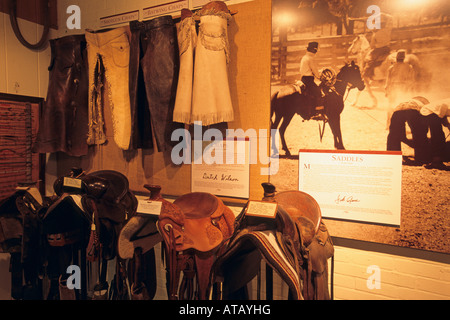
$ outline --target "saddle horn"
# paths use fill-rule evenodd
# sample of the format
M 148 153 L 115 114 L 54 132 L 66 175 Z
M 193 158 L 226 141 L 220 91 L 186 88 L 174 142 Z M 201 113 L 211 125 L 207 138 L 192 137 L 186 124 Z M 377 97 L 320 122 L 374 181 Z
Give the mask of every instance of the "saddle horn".
M 145 184 L 144 187 L 145 188 L 149 191 L 150 191 L 150 195 L 149 199 L 153 200 L 160 199 L 161 197 L 161 186 L 157 185 L 153 185 Z
M 273 200 L 274 196 L 276 192 L 276 187 L 272 184 L 268 182 L 265 182 L 261 184 L 264 190 L 264 196 L 263 200 Z

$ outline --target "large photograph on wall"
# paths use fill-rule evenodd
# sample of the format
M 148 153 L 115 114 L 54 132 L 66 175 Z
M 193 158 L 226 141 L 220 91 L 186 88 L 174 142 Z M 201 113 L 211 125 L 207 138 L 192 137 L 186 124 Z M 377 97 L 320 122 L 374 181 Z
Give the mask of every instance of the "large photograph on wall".
M 340 175 L 334 175 L 333 183 L 309 177 L 310 184 L 304 183 L 302 166 L 307 167 L 300 155 L 310 152 L 333 156 L 337 159 L 360 161 L 369 153 L 372 160 L 379 156 L 379 168 L 375 165 L 365 183 L 372 183 L 371 190 L 386 183 L 393 175 L 400 181 L 398 193 L 399 223 L 389 224 L 324 217 L 332 236 L 432 251 L 450 253 L 449 229 L 450 223 L 450 136 L 448 123 L 450 112 L 450 82 L 447 75 L 450 69 L 450 3 L 445 0 L 396 0 L 392 1 L 340 0 L 272 0 L 271 118 L 271 127 L 278 130 L 277 143 L 272 146 L 272 157 L 279 157 L 279 169 L 269 178 L 278 191 L 307 189 L 313 182 L 316 188 L 342 188 L 349 181 L 346 171 L 349 167 L 341 167 Z M 382 162 L 391 155 L 397 156 L 400 165 L 393 164 L 388 175 Z M 333 201 L 351 205 L 350 197 L 339 196 Z M 322 165 L 322 171 L 316 174 L 321 177 L 332 168 Z M 395 207 L 398 203 L 385 202 L 386 207 Z

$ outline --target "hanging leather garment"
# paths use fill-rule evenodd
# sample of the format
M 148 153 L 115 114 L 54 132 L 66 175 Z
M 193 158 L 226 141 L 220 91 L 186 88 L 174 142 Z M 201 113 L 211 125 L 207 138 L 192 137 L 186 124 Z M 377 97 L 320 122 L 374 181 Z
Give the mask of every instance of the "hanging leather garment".
M 32 151 L 36 153 L 51 153 L 61 151 L 73 156 L 82 156 L 87 154 L 88 150 L 87 140 L 88 124 L 88 74 L 86 54 L 86 43 L 84 35 L 73 35 L 51 40 L 51 63 L 49 67 L 49 81 L 47 97 L 44 103 L 38 133 Z

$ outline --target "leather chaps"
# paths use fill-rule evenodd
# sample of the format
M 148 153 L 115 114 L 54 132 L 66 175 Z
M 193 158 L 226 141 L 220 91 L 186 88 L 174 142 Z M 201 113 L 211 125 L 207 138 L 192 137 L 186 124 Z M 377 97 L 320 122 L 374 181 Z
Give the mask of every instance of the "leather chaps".
M 179 63 L 175 23 L 171 16 L 164 16 L 143 22 L 135 21 L 130 21 L 130 28 L 131 32 L 130 51 L 129 80 L 132 128 L 130 149 L 147 148 L 153 148 L 152 135 L 152 127 L 154 132 L 158 151 L 170 150 L 172 131 L 181 125 L 172 122 L 179 67 Z
M 73 156 L 82 156 L 88 153 L 87 137 L 88 127 L 88 66 L 86 54 L 86 43 L 84 35 L 74 35 L 50 40 L 51 52 L 51 63 L 49 67 L 49 83 L 47 97 L 43 109 L 36 141 L 33 147 L 33 152 L 40 153 L 50 153 L 61 151 Z

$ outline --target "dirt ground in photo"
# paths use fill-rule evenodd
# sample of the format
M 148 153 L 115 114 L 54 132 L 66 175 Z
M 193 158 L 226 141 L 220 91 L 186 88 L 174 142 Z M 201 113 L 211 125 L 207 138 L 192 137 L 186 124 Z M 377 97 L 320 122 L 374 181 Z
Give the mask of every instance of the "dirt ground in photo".
M 332 236 L 342 237 L 440 252 L 450 253 L 449 231 L 450 227 L 450 171 L 434 169 L 427 169 L 422 166 L 412 166 L 402 165 L 401 215 L 401 227 L 391 227 L 352 222 L 347 222 L 325 219 L 326 224 Z M 345 102 L 345 108 L 341 115 L 341 125 L 343 141 L 346 150 L 361 150 L 382 151 L 386 150 L 388 105 L 383 93 L 379 91 L 375 93 L 379 102 L 376 108 L 371 108 L 371 100 L 367 93 L 363 91 L 360 95 L 357 106 L 352 106 L 357 92 L 351 92 Z M 330 128 L 326 126 L 323 140 L 319 141 L 319 121 L 305 121 L 297 114 L 292 120 L 286 131 L 286 141 L 292 155 L 298 155 L 299 149 L 321 149 L 334 150 L 333 138 Z M 298 190 L 298 159 L 283 157 L 284 152 L 280 150 L 280 165 L 278 173 L 269 179 L 275 185 L 278 191 Z M 415 151 L 402 143 L 402 152 L 404 156 L 413 156 Z M 444 131 L 448 141 L 449 131 L 444 127 Z M 446 165 L 450 167 L 450 162 L 445 162 Z

